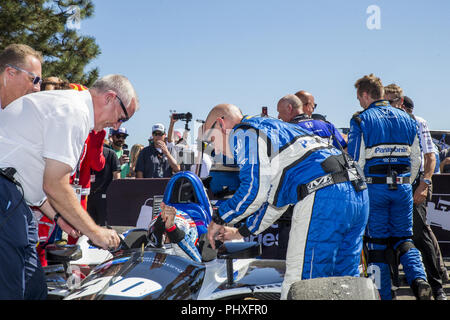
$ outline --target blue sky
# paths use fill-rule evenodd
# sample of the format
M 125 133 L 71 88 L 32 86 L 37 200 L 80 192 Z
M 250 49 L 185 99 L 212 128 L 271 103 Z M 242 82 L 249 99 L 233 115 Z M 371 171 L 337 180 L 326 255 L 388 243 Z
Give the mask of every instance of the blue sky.
M 417 1 L 395 0 L 385 1 L 369 0 L 313 1 L 291 0 L 230 0 L 226 1 L 208 0 L 94 0 L 95 10 L 94 16 L 81 22 L 80 34 L 94 36 L 103 53 L 89 65 L 98 66 L 102 75 L 113 73 L 124 74 L 132 81 L 139 95 L 141 108 L 125 126 L 129 130 L 128 145 L 139 143 L 146 145 L 153 124 L 157 122 L 169 125 L 169 110 L 192 113 L 194 119 L 204 119 L 213 106 L 224 102 L 236 104 L 246 114 L 259 114 L 262 106 L 268 106 L 270 116 L 277 117 L 276 104 L 282 96 L 304 89 L 312 93 L 318 105 L 317 112 L 323 114 L 338 127 L 348 127 L 352 114 L 360 109 L 354 87 L 355 81 L 363 75 L 373 73 L 381 78 L 384 84 L 397 83 L 415 102 L 415 113 L 425 118 L 431 130 L 450 129 L 447 94 L 450 90 L 450 0 Z M 372 14 L 365 12 L 370 5 L 376 5 L 380 10 L 380 28 L 371 30 L 366 25 Z M 183 122 L 176 125 L 183 129 Z

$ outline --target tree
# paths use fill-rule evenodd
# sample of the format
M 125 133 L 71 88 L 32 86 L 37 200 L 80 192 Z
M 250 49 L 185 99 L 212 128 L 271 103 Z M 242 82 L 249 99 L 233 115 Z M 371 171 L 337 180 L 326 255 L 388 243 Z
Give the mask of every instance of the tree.
M 75 83 L 80 83 L 90 87 L 99 76 L 98 68 L 94 68 L 85 73 L 84 69 L 89 62 L 97 57 L 101 52 L 93 37 L 82 36 L 77 33 L 77 25 L 81 20 L 91 17 L 94 11 L 94 6 L 91 0 L 0 0 L 0 50 L 13 43 L 24 43 L 41 52 L 44 56 L 43 77 L 56 76 Z

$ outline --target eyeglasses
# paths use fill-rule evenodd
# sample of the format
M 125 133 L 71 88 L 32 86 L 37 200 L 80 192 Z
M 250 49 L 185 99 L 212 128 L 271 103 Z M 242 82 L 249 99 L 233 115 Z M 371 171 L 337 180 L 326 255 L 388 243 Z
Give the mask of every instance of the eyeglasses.
M 127 136 L 125 135 L 119 134 L 117 134 L 112 137 L 115 137 L 117 139 L 126 139 Z
M 313 110 L 315 110 L 317 108 L 317 104 L 315 103 L 314 102 L 314 106 Z
M 164 133 L 156 131 L 156 132 L 151 133 L 155 136 L 163 136 L 164 134 Z
M 16 66 L 10 64 L 6 64 L 6 66 L 10 67 L 22 72 L 26 73 L 32 77 L 33 77 L 32 80 L 33 85 L 36 86 L 37 84 L 41 85 L 42 81 L 42 78 L 33 73 Z
M 123 111 L 125 115 L 125 117 L 117 119 L 119 120 L 117 121 L 122 123 L 128 121 L 129 119 L 128 113 L 122 101 L 117 94 L 116 97 L 118 100 Z

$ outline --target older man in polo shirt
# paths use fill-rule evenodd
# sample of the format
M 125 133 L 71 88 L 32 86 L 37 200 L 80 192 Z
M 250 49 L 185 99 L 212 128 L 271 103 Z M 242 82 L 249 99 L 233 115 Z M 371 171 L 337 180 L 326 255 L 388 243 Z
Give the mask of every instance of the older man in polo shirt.
M 126 77 L 118 75 L 110 75 L 97 80 L 89 91 L 46 91 L 27 95 L 16 100 L 0 113 L 0 249 L 0 299 L 44 298 L 45 282 L 37 257 L 35 248 L 37 240 L 35 221 L 28 205 L 50 207 L 54 212 L 53 220 L 64 219 L 77 230 L 86 235 L 97 245 L 105 249 L 117 247 L 120 240 L 115 231 L 98 226 L 81 206 L 68 180 L 79 160 L 83 146 L 90 130 L 99 131 L 106 127 L 118 127 L 132 116 L 138 108 L 137 96 L 133 87 Z M 25 296 L 25 279 L 32 279 L 32 290 Z

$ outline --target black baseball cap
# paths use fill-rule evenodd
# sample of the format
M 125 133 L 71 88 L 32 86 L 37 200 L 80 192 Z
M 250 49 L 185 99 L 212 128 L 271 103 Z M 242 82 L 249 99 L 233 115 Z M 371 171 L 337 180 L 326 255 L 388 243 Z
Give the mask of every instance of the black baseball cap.
M 412 100 L 412 99 L 407 96 L 404 96 L 403 101 L 404 99 L 403 104 L 403 106 L 408 109 L 413 110 L 414 108 L 414 104 Z

